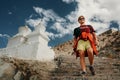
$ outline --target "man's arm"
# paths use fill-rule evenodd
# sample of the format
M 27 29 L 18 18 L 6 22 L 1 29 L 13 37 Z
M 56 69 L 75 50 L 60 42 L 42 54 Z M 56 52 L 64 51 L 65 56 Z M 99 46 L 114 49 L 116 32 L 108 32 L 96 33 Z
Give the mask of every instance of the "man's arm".
M 98 46 L 98 40 L 96 35 L 95 32 L 92 32 L 93 38 L 96 46 L 97 44 Z
M 91 34 L 92 32 L 93 38 L 95 45 L 98 45 L 98 41 L 97 37 L 95 33 L 96 32 L 92 26 L 90 25 L 88 25 L 90 29 Z

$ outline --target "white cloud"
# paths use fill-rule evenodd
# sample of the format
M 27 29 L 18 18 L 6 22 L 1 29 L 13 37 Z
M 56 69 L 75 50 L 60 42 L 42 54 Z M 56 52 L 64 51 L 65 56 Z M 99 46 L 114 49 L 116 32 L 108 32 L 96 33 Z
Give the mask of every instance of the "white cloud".
M 7 34 L 0 34 L 0 37 L 4 37 L 8 38 L 11 37 Z
M 11 13 L 13 12 L 8 12 L 9 15 L 13 14 Z
M 93 26 L 94 24 L 95 29 L 99 29 L 101 27 L 105 28 L 110 26 L 109 25 L 110 21 L 115 20 L 119 22 L 120 22 L 120 13 L 119 15 L 120 11 L 120 4 L 119 6 L 120 1 L 118 0 L 87 0 L 89 1 L 83 0 L 76 0 L 78 3 L 78 15 L 83 15 L 87 18 L 87 22 L 92 24 Z M 88 20 L 90 19 L 94 16 L 98 16 L 96 17 L 100 19 L 104 22 L 102 23 L 98 22 L 94 23 Z M 104 25 L 104 26 L 101 25 L 105 24 Z
M 43 19 L 45 18 L 46 21 L 49 21 L 50 19 L 54 21 L 64 21 L 64 19 L 60 17 L 51 9 L 46 10 L 42 8 L 38 7 L 33 7 L 36 12 L 37 13 L 42 16 L 43 15 L 44 16 Z
M 25 21 L 34 27 L 35 27 L 36 23 L 37 24 L 42 20 L 43 25 L 46 26 L 49 20 L 50 21 L 51 20 L 57 22 L 64 22 L 65 20 L 65 19 L 60 17 L 52 10 L 51 9 L 47 10 L 44 9 L 39 7 L 33 7 L 33 8 L 37 14 L 38 14 L 42 17 L 37 19 L 31 19 Z M 30 18 L 31 18 L 31 17 L 30 16 Z
M 39 18 L 37 19 L 32 19 L 26 20 L 26 23 L 33 27 L 37 26 L 41 21 L 41 19 Z
M 120 17 L 117 16 L 120 16 L 119 12 L 120 14 L 120 4 L 119 6 L 120 1 L 118 0 L 105 0 L 103 1 L 99 0 L 100 9 L 101 8 L 106 9 L 106 11 L 108 11 L 110 15 L 104 15 L 104 14 L 103 12 L 103 16 L 106 16 L 107 20 L 120 20 Z
M 68 4 L 74 2 L 76 0 L 61 0 L 64 2 Z
M 51 28 L 52 29 L 57 30 L 58 33 L 59 31 L 59 33 L 64 31 L 64 27 L 62 27 L 61 23 L 56 22 Z
M 72 32 L 74 28 L 79 26 L 78 22 L 77 21 L 78 17 L 81 15 L 85 16 L 86 20 L 86 24 L 91 24 L 95 29 L 96 31 L 97 29 L 98 33 L 101 33 L 103 31 L 108 29 L 109 27 L 110 21 L 114 21 L 114 20 L 118 22 L 120 26 L 120 4 L 119 6 L 120 1 L 118 0 L 61 0 L 64 2 L 69 4 L 70 3 L 74 1 L 77 2 L 77 8 L 76 6 L 75 11 L 70 11 L 72 12 L 64 17 L 66 18 L 63 18 L 57 15 L 57 13 L 56 13 L 51 9 L 46 10 L 42 8 L 38 7 L 33 7 L 33 8 L 37 14 L 39 14 L 41 17 L 37 19 L 30 19 L 27 21 L 30 25 L 34 26 L 39 23 L 42 18 L 42 21 L 43 25 L 47 27 L 48 28 L 55 30 L 58 33 L 48 32 L 47 32 L 48 34 L 51 38 L 62 37 L 67 34 L 71 34 L 74 32 Z M 47 26 L 49 21 L 53 21 L 54 22 L 52 26 Z M 97 22 L 94 22 L 89 19 L 95 18 L 93 17 L 96 17 Z M 101 21 L 103 22 L 99 22 L 99 20 Z M 67 22 L 68 21 L 70 22 Z
M 50 21 L 54 21 L 55 22 L 51 28 L 49 25 L 49 29 L 50 28 L 57 31 L 58 33 L 53 35 L 53 33 L 52 32 L 48 32 L 48 36 L 52 37 L 53 38 L 58 37 L 62 37 L 65 33 L 67 30 L 66 30 L 63 35 L 63 31 L 66 29 L 62 26 L 63 22 L 67 22 L 66 21 L 65 19 L 58 16 L 54 11 L 49 9 L 50 10 L 46 10 L 42 8 L 38 7 L 33 7 L 33 8 L 37 14 L 38 14 L 42 17 L 37 19 L 32 19 L 26 20 L 26 23 L 33 27 L 34 27 L 41 22 L 42 22 L 43 25 L 47 27 L 48 22 Z

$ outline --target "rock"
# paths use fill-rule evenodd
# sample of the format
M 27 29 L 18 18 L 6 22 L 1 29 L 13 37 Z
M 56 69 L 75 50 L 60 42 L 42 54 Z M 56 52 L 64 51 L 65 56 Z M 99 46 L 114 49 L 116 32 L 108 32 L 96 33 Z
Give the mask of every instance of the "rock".
M 0 59 L 0 80 L 13 80 L 13 78 L 16 72 L 16 70 L 14 66 L 15 65 L 13 65 L 9 63 L 7 63 L 3 61 Z M 1 66 L 1 64 L 2 64 L 2 65 Z
M 23 80 L 23 75 L 21 71 L 18 71 L 14 77 L 14 80 Z
M 34 75 L 30 77 L 30 80 L 38 80 L 38 76 L 36 75 Z

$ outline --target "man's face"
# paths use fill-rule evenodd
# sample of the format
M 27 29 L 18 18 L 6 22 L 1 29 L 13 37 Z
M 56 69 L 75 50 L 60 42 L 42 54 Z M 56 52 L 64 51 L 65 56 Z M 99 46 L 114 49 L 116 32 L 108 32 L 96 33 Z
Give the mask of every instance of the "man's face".
M 82 17 L 77 21 L 81 24 L 84 24 L 85 23 L 85 19 L 86 18 Z

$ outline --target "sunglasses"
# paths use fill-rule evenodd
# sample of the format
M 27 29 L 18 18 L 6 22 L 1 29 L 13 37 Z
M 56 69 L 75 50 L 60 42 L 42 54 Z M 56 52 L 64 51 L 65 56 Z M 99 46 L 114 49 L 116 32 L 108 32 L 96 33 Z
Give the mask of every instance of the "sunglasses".
M 86 18 L 81 18 L 78 20 L 84 20 Z

